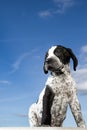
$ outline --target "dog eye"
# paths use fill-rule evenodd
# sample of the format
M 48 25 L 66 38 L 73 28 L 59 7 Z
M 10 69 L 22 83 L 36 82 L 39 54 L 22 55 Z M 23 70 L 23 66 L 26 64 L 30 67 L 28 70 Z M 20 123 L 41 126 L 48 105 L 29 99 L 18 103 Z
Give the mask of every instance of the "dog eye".
M 58 58 L 60 53 L 58 49 L 57 48 L 54 52 L 54 53 Z

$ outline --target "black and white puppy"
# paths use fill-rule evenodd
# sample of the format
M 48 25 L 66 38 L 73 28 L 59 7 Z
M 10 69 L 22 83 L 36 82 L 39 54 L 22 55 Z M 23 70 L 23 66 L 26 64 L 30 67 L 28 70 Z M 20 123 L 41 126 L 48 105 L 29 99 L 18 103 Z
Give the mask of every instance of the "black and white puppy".
M 46 54 L 44 64 L 44 73 L 47 74 L 49 70 L 51 73 L 47 80 L 45 87 L 41 93 L 39 97 L 39 99 L 37 103 L 32 104 L 30 108 L 29 109 L 29 120 L 30 126 L 41 126 L 48 125 L 54 127 L 58 127 L 62 126 L 63 122 L 66 117 L 66 115 L 68 104 L 69 104 L 77 125 L 79 127 L 84 127 L 85 129 L 85 123 L 82 116 L 80 104 L 77 97 L 77 93 L 76 84 L 71 75 L 70 71 L 70 67 L 69 62 L 70 64 L 70 57 L 73 61 L 73 68 L 75 71 L 78 64 L 78 61 L 76 57 L 70 48 L 66 48 L 62 46 L 58 45 L 59 46 L 54 46 L 49 49 Z

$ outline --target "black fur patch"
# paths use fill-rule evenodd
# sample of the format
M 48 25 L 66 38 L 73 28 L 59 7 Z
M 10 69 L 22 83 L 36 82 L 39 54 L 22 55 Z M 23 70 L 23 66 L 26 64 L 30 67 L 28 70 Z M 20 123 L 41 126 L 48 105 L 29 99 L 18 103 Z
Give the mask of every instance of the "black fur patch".
M 58 47 L 54 50 L 54 53 L 60 60 L 63 64 L 66 64 L 70 62 L 70 55 L 68 51 L 67 51 L 65 47 L 58 45 L 60 46 L 56 46 Z
M 66 64 L 70 62 L 70 58 L 72 58 L 73 62 L 73 68 L 76 72 L 76 68 L 78 64 L 78 61 L 75 55 L 71 49 L 70 48 L 66 48 L 60 45 L 59 44 L 55 50 L 54 49 L 54 54 L 58 57 L 63 64 Z
M 48 72 L 47 68 L 46 67 L 46 62 L 45 62 L 48 55 L 48 52 L 46 52 L 44 63 L 43 69 L 45 74 L 49 73 Z
M 49 86 L 46 86 L 45 95 L 44 93 L 43 100 L 43 107 L 42 118 L 41 125 L 51 125 L 51 108 L 53 101 L 54 97 L 54 93 L 53 92 Z

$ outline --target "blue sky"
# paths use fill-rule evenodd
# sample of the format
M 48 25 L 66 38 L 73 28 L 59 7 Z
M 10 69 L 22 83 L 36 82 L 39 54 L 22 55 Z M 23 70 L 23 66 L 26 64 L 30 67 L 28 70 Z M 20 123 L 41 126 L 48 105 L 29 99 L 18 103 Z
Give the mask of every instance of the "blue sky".
M 48 76 L 43 73 L 43 66 L 44 56 L 47 49 L 53 45 L 60 44 L 71 48 L 77 56 L 79 63 L 78 67 L 76 72 L 73 72 L 72 67 L 72 60 L 71 63 L 71 68 L 72 74 L 75 79 L 77 83 L 78 92 L 78 96 L 80 101 L 84 118 L 87 125 L 87 107 L 86 103 L 87 97 L 87 1 L 85 0 L 36 0 L 38 1 L 32 0 L 0 0 L 0 126 L 29 126 L 28 121 L 27 115 L 29 106 L 37 100 L 39 95 L 45 84 L 46 80 Z M 68 110 L 66 119 L 63 126 L 76 127 L 76 125 L 70 110 Z

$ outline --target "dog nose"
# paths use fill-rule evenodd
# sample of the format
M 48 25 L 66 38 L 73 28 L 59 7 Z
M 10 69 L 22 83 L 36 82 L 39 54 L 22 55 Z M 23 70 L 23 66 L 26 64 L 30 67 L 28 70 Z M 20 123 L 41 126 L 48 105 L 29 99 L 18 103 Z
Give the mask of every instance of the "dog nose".
M 47 58 L 46 61 L 47 63 L 51 63 L 52 62 L 52 58 Z

